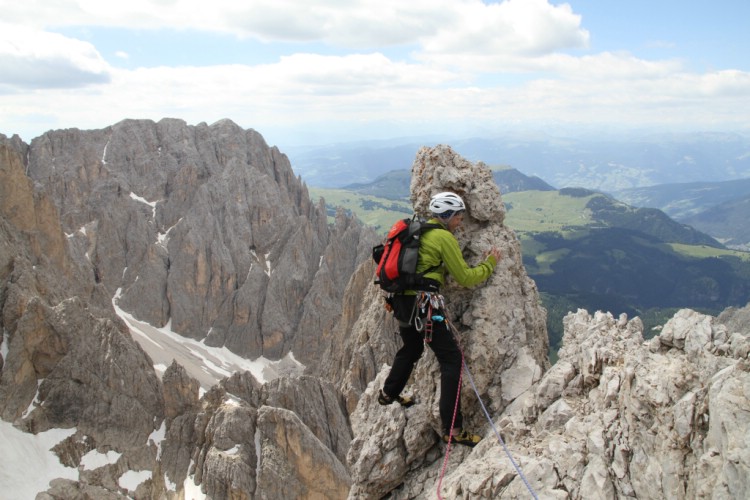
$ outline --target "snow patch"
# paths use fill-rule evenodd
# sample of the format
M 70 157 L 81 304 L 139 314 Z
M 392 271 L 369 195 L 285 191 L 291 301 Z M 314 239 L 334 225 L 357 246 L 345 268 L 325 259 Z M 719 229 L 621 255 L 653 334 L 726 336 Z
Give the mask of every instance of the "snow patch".
M 32 401 L 27 408 L 23 414 L 22 417 L 24 420 L 36 407 L 41 405 L 41 401 L 39 399 L 39 389 L 44 379 L 37 379 L 37 390 L 35 395 Z
M 194 481 L 194 476 L 187 475 L 185 479 L 183 484 L 184 494 L 184 499 L 197 500 L 205 500 L 206 496 L 201 490 L 200 485 L 196 485 Z M 187 470 L 192 470 L 194 466 L 194 461 L 192 460 Z
M 7 357 L 9 350 L 9 336 L 8 332 L 4 329 L 3 330 L 3 334 L 2 343 L 0 343 L 0 356 L 2 356 L 3 360 L 7 359 Z
M 131 192 L 130 195 L 131 199 L 133 199 L 140 202 L 150 206 L 152 207 L 152 218 L 154 218 L 155 220 L 156 214 L 155 216 L 157 202 L 150 202 L 144 198 L 135 194 Z
M 166 232 L 162 233 L 161 232 L 157 234 L 157 239 L 156 244 L 161 246 L 165 249 L 167 249 L 167 245 L 169 241 L 169 234 L 172 229 L 183 220 L 180 218 L 177 223 L 166 230 Z M 154 209 L 154 218 L 155 216 L 155 207 Z
M 37 494 L 47 490 L 52 479 L 59 478 L 69 479 L 74 481 L 78 481 L 78 470 L 62 465 L 57 456 L 49 450 L 57 444 L 75 433 L 77 429 L 52 429 L 35 435 L 23 432 L 17 429 L 10 423 L 0 420 L 0 479 L 3 500 L 26 500 L 35 498 Z
M 119 478 L 118 483 L 119 486 L 128 490 L 134 493 L 138 486 L 146 481 L 151 478 L 151 471 L 127 471 Z
M 239 407 L 241 403 L 240 402 L 238 398 L 231 394 L 227 393 L 227 397 L 224 401 L 224 405 L 234 407 Z
M 164 479 L 165 489 L 170 492 L 176 492 L 177 488 L 176 483 L 175 483 L 171 481 L 166 473 L 164 473 Z
M 171 330 L 171 318 L 163 328 L 158 328 L 137 319 L 128 313 L 119 308 L 118 303 L 122 290 L 118 289 L 112 300 L 113 307 L 118 315 L 128 326 L 133 337 L 154 361 L 154 368 L 157 372 L 162 365 L 168 366 L 174 360 L 184 367 L 190 375 L 198 380 L 202 388 L 207 390 L 224 378 L 236 372 L 248 371 L 262 384 L 279 376 L 280 372 L 293 372 L 302 373 L 304 366 L 295 359 L 292 353 L 278 361 L 273 361 L 261 356 L 253 361 L 236 354 L 227 348 L 207 346 L 202 342 L 179 335 Z
M 108 140 L 104 147 L 104 148 L 101 161 L 103 165 L 106 165 L 107 164 L 106 157 L 107 149 L 110 143 L 110 140 Z
M 265 263 L 265 267 L 264 272 L 270 277 L 272 271 L 271 262 L 269 259 L 270 253 L 266 253 L 263 257 L 263 262 Z M 255 258 L 257 262 L 261 263 L 261 260 L 256 253 L 255 250 L 251 250 L 251 255 Z M 249 269 L 252 269 L 252 265 L 251 268 Z
M 156 363 L 158 364 L 154 364 L 154 368 L 157 373 L 161 379 L 163 376 L 168 367 L 168 365 Z M 147 340 L 151 341 L 151 338 Z
M 97 450 L 91 450 L 81 458 L 80 466 L 85 470 L 94 470 L 104 466 L 114 464 L 119 460 L 121 453 L 116 452 L 111 450 L 105 453 L 98 452 Z

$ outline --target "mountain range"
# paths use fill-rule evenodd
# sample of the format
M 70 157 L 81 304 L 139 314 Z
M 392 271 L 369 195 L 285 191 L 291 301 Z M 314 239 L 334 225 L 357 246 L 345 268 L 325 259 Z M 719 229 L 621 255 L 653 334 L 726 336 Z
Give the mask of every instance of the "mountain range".
M 406 389 L 418 402 L 410 408 L 379 404 L 376 398 L 400 344 L 396 324 L 372 279 L 375 266 L 369 253 L 381 236 L 340 207 L 332 212 L 323 201 L 314 202 L 284 152 L 267 145 L 259 133 L 224 120 L 208 125 L 166 120 L 126 120 L 100 130 L 55 130 L 30 141 L 0 135 L 0 366 L 0 486 L 4 499 L 335 498 L 563 498 L 746 498 L 750 493 L 748 394 L 750 342 L 750 307 L 731 307 L 714 316 L 682 308 L 647 340 L 642 319 L 625 314 L 580 309 L 565 315 L 559 359 L 551 366 L 542 293 L 528 272 L 518 234 L 506 223 L 514 213 L 534 214 L 539 206 L 524 209 L 523 190 L 515 200 L 502 199 L 493 171 L 445 146 L 419 148 L 412 162 L 408 204 L 419 213 L 426 213 L 431 193 L 449 188 L 462 193 L 469 207 L 456 240 L 472 266 L 490 246 L 499 248 L 502 258 L 486 282 L 466 290 L 448 281 L 442 292 L 465 367 L 460 399 L 466 425 L 484 438 L 474 449 L 444 443 L 437 408 L 440 366 L 426 349 Z M 556 214 L 574 208 L 599 229 L 566 228 L 578 240 L 605 235 L 611 221 L 639 220 L 643 228 L 659 233 L 674 226 L 595 191 L 578 188 L 542 191 L 553 209 L 528 223 L 556 226 Z M 665 245 L 643 231 L 630 230 L 630 239 L 663 251 Z M 605 238 L 597 240 L 616 264 L 628 258 Z M 729 253 L 720 246 L 674 244 L 674 248 Z M 610 269 L 593 269 L 606 295 Z M 716 291 L 701 281 L 697 290 L 713 301 Z M 536 266 L 553 268 L 554 250 Z
M 660 209 L 633 207 L 607 194 L 582 188 L 565 188 L 557 190 L 537 177 L 530 177 L 509 166 L 493 169 L 493 178 L 500 190 L 507 210 L 506 223 L 516 231 L 522 245 L 526 269 L 539 286 L 548 315 L 547 328 L 554 357 L 562 339 L 562 319 L 568 311 L 581 307 L 593 310 L 619 310 L 642 318 L 648 335 L 680 307 L 689 307 L 715 314 L 727 307 L 746 303 L 750 298 L 750 259 L 742 252 L 726 251 L 725 246 L 712 236 L 673 219 Z M 389 227 L 388 222 L 409 213 L 409 171 L 396 170 L 383 174 L 370 183 L 351 184 L 338 190 L 312 190 L 346 205 L 349 210 L 384 232 Z M 718 183 L 713 192 L 729 200 L 743 190 L 734 188 L 743 181 Z M 701 201 L 693 198 L 695 205 L 715 203 L 710 196 Z M 745 225 L 739 224 L 731 233 L 739 235 Z M 364 200 L 353 197 L 354 193 L 368 198 Z M 658 186 L 648 192 L 662 193 Z
M 747 222 L 750 212 L 750 179 L 737 179 L 733 181 L 680 183 L 627 189 L 612 193 L 619 199 L 633 205 L 658 208 L 677 220 L 710 234 L 729 247 L 750 250 L 750 226 Z
M 481 161 L 493 167 L 510 166 L 527 175 L 541 178 L 557 188 L 580 187 L 614 194 L 622 190 L 668 184 L 698 182 L 719 182 L 750 178 L 750 137 L 736 133 L 628 134 L 606 137 L 604 133 L 588 138 L 525 132 L 508 133 L 492 137 L 463 139 L 427 137 L 291 148 L 286 151 L 295 170 L 308 185 L 323 188 L 336 188 L 355 183 L 366 183 L 391 170 L 408 169 L 419 147 L 448 143 L 463 156 L 472 161 Z
M 747 224 L 742 223 L 750 214 L 747 209 L 750 190 L 750 137 L 733 133 L 652 134 L 626 134 L 609 138 L 582 138 L 518 132 L 490 138 L 474 138 L 450 141 L 452 146 L 469 160 L 485 162 L 496 171 L 510 168 L 501 192 L 579 187 L 607 193 L 633 207 L 658 208 L 678 221 L 692 226 L 716 238 L 729 247 L 744 250 L 750 245 Z M 321 189 L 342 188 L 389 199 L 406 199 L 408 192 L 407 170 L 419 146 L 440 144 L 441 138 L 424 137 L 294 148 L 289 153 L 294 169 L 309 186 Z M 511 173 L 526 177 L 520 181 L 510 181 Z

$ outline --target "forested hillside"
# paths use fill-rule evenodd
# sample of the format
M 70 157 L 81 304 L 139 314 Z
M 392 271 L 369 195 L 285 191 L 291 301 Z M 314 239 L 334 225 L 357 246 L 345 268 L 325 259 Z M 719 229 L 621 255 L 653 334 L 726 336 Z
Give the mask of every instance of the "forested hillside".
M 750 299 L 750 253 L 729 250 L 709 235 L 674 220 L 659 209 L 633 207 L 603 193 L 581 188 L 554 189 L 542 181 L 509 168 L 500 168 L 493 172 L 496 182 L 504 186 L 503 201 L 507 210 L 505 223 L 516 232 L 522 245 L 524 263 L 530 276 L 536 281 L 548 314 L 547 326 L 552 350 L 558 348 L 562 334 L 562 319 L 566 313 L 577 309 L 602 310 L 642 317 L 648 336 L 678 309 L 688 307 L 715 315 L 728 306 L 744 306 Z M 406 171 L 394 171 L 380 177 L 374 182 L 351 185 L 346 189 L 309 189 L 312 196 L 324 196 L 331 214 L 336 206 L 342 206 L 376 228 L 382 235 L 394 220 L 411 215 L 412 211 L 408 198 L 409 178 Z

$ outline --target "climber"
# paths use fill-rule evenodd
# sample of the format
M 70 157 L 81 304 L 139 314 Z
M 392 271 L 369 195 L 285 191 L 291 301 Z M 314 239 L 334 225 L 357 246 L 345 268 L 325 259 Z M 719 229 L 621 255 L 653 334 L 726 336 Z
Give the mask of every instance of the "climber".
M 443 298 L 439 293 L 421 292 L 410 290 L 394 294 L 390 301 L 403 343 L 395 356 L 391 370 L 379 394 L 378 401 L 382 406 L 397 402 L 406 408 L 416 403 L 412 398 L 401 395 L 415 364 L 422 355 L 425 342 L 429 345 L 439 362 L 441 374 L 441 387 L 439 407 L 444 433 L 442 437 L 444 442 L 454 442 L 473 447 L 481 440 L 480 436 L 463 429 L 459 397 L 462 362 L 461 351 L 445 320 L 446 314 L 443 307 Z M 445 272 L 449 273 L 461 286 L 470 287 L 485 281 L 491 274 L 500 258 L 500 251 L 495 246 L 486 252 L 481 263 L 472 268 L 465 262 L 457 240 L 452 233 L 461 225 L 466 207 L 460 196 L 451 192 L 442 192 L 431 197 L 429 208 L 434 217 L 428 222 L 440 224 L 445 229 L 434 229 L 423 233 L 419 248 L 417 272 L 425 272 L 425 276 L 437 280 L 442 286 L 445 282 Z

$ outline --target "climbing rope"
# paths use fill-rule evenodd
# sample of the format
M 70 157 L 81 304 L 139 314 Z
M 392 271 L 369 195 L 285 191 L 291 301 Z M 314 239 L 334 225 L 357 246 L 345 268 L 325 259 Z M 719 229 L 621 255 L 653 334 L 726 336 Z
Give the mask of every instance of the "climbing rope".
M 459 406 L 463 372 L 459 372 L 458 388 L 457 395 L 450 427 L 449 436 L 445 455 L 439 478 L 437 490 L 437 495 L 439 500 L 442 500 L 440 492 L 444 476 L 446 471 L 451 449 L 452 436 L 452 432 Z M 462 361 L 462 365 L 464 365 L 463 353 L 461 351 Z
M 538 500 L 538 496 L 523 473 L 520 467 L 514 459 L 497 429 L 487 409 L 482 400 L 467 364 L 466 365 L 464 354 L 461 348 L 458 340 L 459 334 L 454 325 L 450 322 L 448 318 L 444 318 L 451 331 L 461 354 L 462 364 L 482 409 L 498 440 L 505 453 L 534 500 Z M 437 492 L 438 499 L 442 500 L 440 491 L 448 460 L 450 453 L 450 443 L 451 439 L 449 439 L 443 464 L 438 483 Z M 462 376 L 460 374 L 459 379 L 459 388 L 455 405 L 453 419 L 451 425 L 451 429 L 455 420 L 460 399 L 460 392 Z

